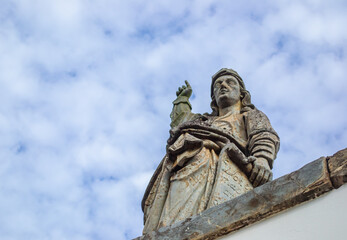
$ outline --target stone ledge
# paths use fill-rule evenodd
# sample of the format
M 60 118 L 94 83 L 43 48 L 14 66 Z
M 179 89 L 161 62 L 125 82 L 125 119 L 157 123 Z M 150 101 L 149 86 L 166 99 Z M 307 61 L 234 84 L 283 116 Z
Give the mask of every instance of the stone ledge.
M 318 197 L 323 194 L 341 186 L 347 182 L 347 148 L 338 152 L 331 157 L 322 157 L 308 164 L 296 171 L 263 185 L 236 198 L 212 208 L 208 209 L 200 214 L 177 223 L 170 226 L 164 227 L 140 237 L 136 240 L 155 239 L 215 239 L 276 214 L 287 209 L 299 204 Z
M 332 157 L 328 157 L 328 168 L 330 173 L 330 177 L 334 187 L 338 188 L 347 182 L 347 149 L 344 149 L 334 154 Z

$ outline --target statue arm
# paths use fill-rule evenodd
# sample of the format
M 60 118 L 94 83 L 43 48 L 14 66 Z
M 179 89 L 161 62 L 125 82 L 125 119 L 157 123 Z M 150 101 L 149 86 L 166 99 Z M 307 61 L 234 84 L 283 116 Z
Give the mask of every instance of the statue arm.
M 173 108 L 171 114 L 170 113 L 171 122 L 170 126 L 173 128 L 184 122 L 191 120 L 191 119 L 196 115 L 191 112 L 192 107 L 189 101 L 189 99 L 192 93 L 192 89 L 188 81 L 185 81 L 186 85 L 184 85 L 178 89 L 176 93 L 177 97 L 173 102 Z
M 274 133 L 268 132 L 260 132 L 258 133 L 253 135 L 249 143 L 248 148 L 250 155 L 255 157 L 258 158 L 262 158 L 266 159 L 271 169 L 273 168 L 273 163 L 278 151 L 279 145 L 279 138 Z
M 250 175 L 250 180 L 255 187 L 263 184 L 272 179 L 272 174 L 271 170 L 273 166 L 273 162 L 276 157 L 279 147 L 280 140 L 277 134 L 272 127 L 268 119 L 265 114 L 260 111 L 256 109 L 249 112 L 247 118 L 248 150 L 249 154 L 256 159 L 253 163 L 253 167 L 252 171 Z

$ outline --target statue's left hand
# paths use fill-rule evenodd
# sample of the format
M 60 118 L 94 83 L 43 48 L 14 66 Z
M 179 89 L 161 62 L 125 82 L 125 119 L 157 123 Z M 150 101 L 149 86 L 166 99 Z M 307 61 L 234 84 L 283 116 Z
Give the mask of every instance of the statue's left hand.
M 259 186 L 271 180 L 273 175 L 267 160 L 263 158 L 256 158 L 256 159 L 253 163 L 253 167 L 251 172 L 249 180 L 253 185 L 255 187 Z

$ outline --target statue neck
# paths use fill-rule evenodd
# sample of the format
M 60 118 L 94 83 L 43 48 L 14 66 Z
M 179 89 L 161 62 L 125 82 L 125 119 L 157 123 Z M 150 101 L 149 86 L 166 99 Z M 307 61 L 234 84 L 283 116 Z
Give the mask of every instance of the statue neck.
M 238 101 L 238 102 L 232 105 L 225 107 L 219 107 L 219 116 L 223 116 L 230 113 L 233 114 L 239 114 L 241 111 L 241 101 Z

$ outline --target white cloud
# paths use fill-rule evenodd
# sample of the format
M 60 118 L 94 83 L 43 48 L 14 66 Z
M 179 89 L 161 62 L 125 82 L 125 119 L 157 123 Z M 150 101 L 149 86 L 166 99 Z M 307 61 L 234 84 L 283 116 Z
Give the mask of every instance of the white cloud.
M 346 33 L 344 29 L 346 5 L 343 1 L 326 2 L 322 1 L 251 1 L 247 3 L 232 1 L 177 1 L 173 3 L 158 1 L 151 2 L 129 1 L 21 1 L 3 3 L 0 13 L 0 92 L 1 99 L 0 110 L 0 212 L 0 235 L 5 239 L 128 239 L 141 235 L 142 224 L 141 198 L 151 174 L 165 153 L 165 146 L 169 133 L 169 116 L 177 88 L 189 79 L 194 91 L 192 100 L 193 110 L 201 113 L 210 111 L 210 77 L 222 67 L 231 67 L 238 71 L 245 81 L 255 105 L 267 114 L 281 138 L 281 148 L 274 171 L 276 177 L 286 174 L 323 155 L 330 155 L 344 147 L 347 139 L 346 119 Z

